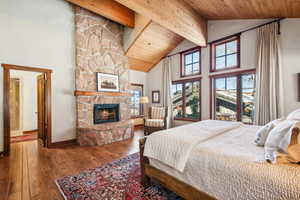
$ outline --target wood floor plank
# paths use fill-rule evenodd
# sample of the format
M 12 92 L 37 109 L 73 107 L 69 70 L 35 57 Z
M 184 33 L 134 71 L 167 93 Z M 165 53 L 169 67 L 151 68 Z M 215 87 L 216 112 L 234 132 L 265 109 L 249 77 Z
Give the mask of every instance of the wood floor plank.
M 9 179 L 9 183 L 8 200 L 18 200 L 22 199 L 22 177 L 23 165 L 22 167 L 23 159 L 23 143 L 20 143 L 20 144 L 15 147 L 17 148 L 11 148 L 12 152 L 10 160 Z
M 30 188 L 29 171 L 28 160 L 29 156 L 27 151 L 28 151 L 26 143 L 23 144 L 22 159 L 22 200 L 31 200 L 30 193 Z
M 0 200 L 63 200 L 63 198 L 55 183 L 55 180 L 70 175 L 76 174 L 88 169 L 94 168 L 113 161 L 130 154 L 134 153 L 138 151 L 138 140 L 143 134 L 143 130 L 137 130 L 134 137 L 131 139 L 102 146 L 83 147 L 78 145 L 72 145 L 61 148 L 49 149 L 44 148 L 38 145 L 37 141 L 30 141 L 11 144 L 11 156 L 0 158 Z

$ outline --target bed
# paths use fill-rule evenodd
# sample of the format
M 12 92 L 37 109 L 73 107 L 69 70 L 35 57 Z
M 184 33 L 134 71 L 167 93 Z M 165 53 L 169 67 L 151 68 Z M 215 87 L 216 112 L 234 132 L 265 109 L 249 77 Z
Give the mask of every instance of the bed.
M 147 138 L 140 139 L 140 156 L 142 176 L 142 183 L 145 187 L 149 186 L 151 178 L 154 178 L 167 188 L 173 191 L 185 199 L 285 199 L 300 199 L 300 169 L 297 165 L 260 163 L 259 161 L 263 159 L 264 149 L 255 145 L 253 141 L 255 133 L 260 127 L 249 125 L 243 125 L 223 131 L 213 135 L 209 134 L 200 141 L 195 144 L 187 158 L 183 172 L 163 162 L 144 155 Z M 172 131 L 183 133 L 201 128 L 202 121 L 194 124 L 166 130 L 156 134 L 168 134 Z M 300 131 L 300 124 L 297 123 L 292 132 L 293 136 L 298 136 Z M 218 124 L 218 121 L 209 120 L 208 125 Z

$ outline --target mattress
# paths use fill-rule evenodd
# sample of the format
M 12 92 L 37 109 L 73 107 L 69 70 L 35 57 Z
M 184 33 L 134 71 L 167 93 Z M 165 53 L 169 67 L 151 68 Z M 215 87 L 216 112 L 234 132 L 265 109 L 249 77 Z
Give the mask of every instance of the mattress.
M 261 127 L 246 125 L 224 133 L 218 136 L 197 145 L 191 152 L 183 172 L 174 169 L 155 159 L 150 159 L 150 165 L 178 179 L 211 196 L 221 200 L 236 199 L 268 199 L 272 199 L 300 200 L 300 168 L 296 165 L 290 165 L 278 164 L 274 165 L 266 163 L 256 162 L 264 157 L 264 148 L 255 146 L 254 141 L 255 132 Z

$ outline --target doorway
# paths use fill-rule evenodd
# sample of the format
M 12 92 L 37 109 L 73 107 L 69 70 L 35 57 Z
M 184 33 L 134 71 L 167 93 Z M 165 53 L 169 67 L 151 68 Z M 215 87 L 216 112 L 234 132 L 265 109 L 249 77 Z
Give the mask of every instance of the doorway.
M 38 138 L 40 144 L 45 147 L 50 147 L 51 143 L 51 76 L 52 70 L 48 69 L 41 68 L 37 68 L 21 66 L 5 64 L 2 64 L 3 70 L 3 76 L 4 80 L 3 91 L 4 127 L 4 155 L 8 156 L 10 153 L 11 136 L 17 136 L 22 134 L 25 137 L 34 137 L 34 135 L 25 135 L 23 130 L 25 126 L 24 119 L 28 121 L 28 117 L 23 117 L 24 113 L 22 107 L 28 107 L 36 101 L 35 112 L 36 116 L 36 120 L 34 126 L 36 130 L 26 131 L 30 134 L 36 134 L 36 139 Z M 23 100 L 22 89 L 23 85 L 22 78 L 14 77 L 12 73 L 16 70 L 18 71 L 31 72 L 37 72 L 38 74 L 34 76 L 35 86 L 35 91 L 27 91 L 27 95 L 32 95 L 34 100 L 26 101 L 26 105 L 23 105 L 25 101 Z

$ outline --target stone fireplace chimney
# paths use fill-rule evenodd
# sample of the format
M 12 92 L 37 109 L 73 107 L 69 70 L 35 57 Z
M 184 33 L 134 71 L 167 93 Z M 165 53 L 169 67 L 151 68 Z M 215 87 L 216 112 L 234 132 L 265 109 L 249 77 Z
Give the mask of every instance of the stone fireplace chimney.
M 76 90 L 91 92 L 97 92 L 96 76 L 96 72 L 114 74 L 119 76 L 120 93 L 129 93 L 130 85 L 128 64 L 128 60 L 124 53 L 122 44 L 123 28 L 122 26 L 109 20 L 88 11 L 79 7 L 75 7 L 76 39 Z M 77 140 L 80 145 L 101 145 L 124 140 L 133 136 L 133 125 L 130 114 L 130 96 L 114 95 L 107 95 L 109 94 L 101 91 L 101 95 L 77 96 Z M 104 123 L 94 123 L 94 105 L 111 105 L 118 104 L 118 120 L 108 120 Z M 104 113 L 105 116 L 110 113 Z

